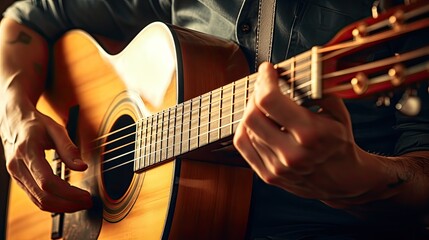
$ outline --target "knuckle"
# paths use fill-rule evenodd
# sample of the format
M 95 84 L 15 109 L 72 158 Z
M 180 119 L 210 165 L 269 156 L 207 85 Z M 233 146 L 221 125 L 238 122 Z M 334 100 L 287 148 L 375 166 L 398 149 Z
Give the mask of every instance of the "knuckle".
M 239 135 L 235 134 L 233 138 L 233 145 L 238 149 L 240 149 L 243 144 L 243 140 L 242 139 Z
M 266 93 L 263 93 L 259 94 L 257 98 L 255 99 L 256 105 L 264 109 L 271 108 L 269 107 L 273 106 L 273 105 L 278 103 L 278 101 L 275 94 L 268 94 L 268 91 L 266 95 Z
M 302 168 L 304 164 L 303 158 L 304 159 L 305 159 L 302 154 L 298 152 L 299 153 L 295 152 L 294 154 L 290 154 L 287 159 L 284 159 L 284 164 L 290 169 L 295 171 Z
M 252 116 L 250 116 L 246 117 L 246 118 L 242 120 L 242 124 L 247 128 L 251 127 L 253 124 L 253 120 Z
M 287 168 L 280 167 L 276 167 L 271 170 L 271 171 L 273 174 L 273 176 L 280 177 L 287 175 L 289 175 L 287 174 L 291 171 L 288 172 L 286 169 Z
M 240 138 L 236 133 L 232 139 L 232 144 L 238 149 L 240 148 L 242 140 Z
M 300 145 L 305 148 L 313 148 L 313 149 L 322 144 L 324 141 L 323 137 L 310 125 L 299 129 L 297 132 L 297 139 Z
M 271 185 L 275 185 L 277 184 L 279 180 L 278 179 L 275 175 L 271 174 L 264 174 L 261 178 L 264 182 Z

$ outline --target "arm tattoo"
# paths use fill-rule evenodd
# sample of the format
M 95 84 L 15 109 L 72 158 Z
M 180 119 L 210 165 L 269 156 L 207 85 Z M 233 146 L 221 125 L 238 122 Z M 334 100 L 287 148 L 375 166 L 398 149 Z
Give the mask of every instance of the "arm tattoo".
M 26 45 L 30 44 L 32 40 L 31 36 L 26 33 L 22 31 L 20 31 L 19 34 L 15 40 L 11 41 L 8 42 L 11 44 L 13 44 L 22 43 Z

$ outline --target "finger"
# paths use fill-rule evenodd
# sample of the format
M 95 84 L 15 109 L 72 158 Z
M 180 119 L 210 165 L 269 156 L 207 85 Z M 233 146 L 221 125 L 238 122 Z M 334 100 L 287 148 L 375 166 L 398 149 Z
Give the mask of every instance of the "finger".
M 42 190 L 37 184 L 30 172 L 28 170 L 25 164 L 21 161 L 14 161 L 14 164 L 10 164 L 9 168 L 10 172 L 14 173 L 12 176 L 20 187 L 23 188 L 34 204 L 42 210 L 52 212 L 73 212 L 91 207 L 88 203 L 75 200 L 67 200 Z M 62 190 L 67 191 L 67 188 Z
M 250 140 L 242 123 L 241 122 L 237 128 L 237 129 L 233 139 L 233 143 L 235 147 L 250 166 L 258 175 L 262 175 L 265 168 L 265 167 L 260 157 L 254 148 Z
M 44 121 L 49 135 L 52 139 L 58 154 L 63 162 L 72 170 L 79 171 L 83 171 L 87 169 L 87 165 L 81 158 L 80 151 L 70 139 L 65 128 L 57 123 L 53 120 L 47 116 L 43 116 Z
M 268 167 L 267 167 L 259 154 L 261 154 L 254 148 L 259 148 L 257 143 L 252 143 L 242 123 L 241 122 L 238 128 L 234 137 L 234 144 L 237 149 L 255 172 L 263 181 L 267 183 L 281 188 L 290 192 L 306 198 L 315 198 L 317 195 L 317 191 L 310 189 L 306 186 L 306 182 L 304 181 L 306 176 L 302 176 L 286 171 L 282 172 L 282 176 L 274 180 L 273 174 L 268 172 Z
M 38 143 L 34 141 L 31 141 L 26 144 L 26 147 L 25 151 L 21 151 L 25 157 L 24 156 L 24 161 L 32 177 L 41 190 L 67 200 L 74 201 L 84 202 L 88 204 L 91 202 L 91 197 L 89 193 L 81 189 L 72 186 L 67 182 L 58 177 L 59 176 L 54 175 L 51 167 L 44 157 L 44 150 L 38 147 Z
M 288 131 L 288 129 L 283 130 L 261 112 L 257 110 L 253 111 L 249 111 L 246 115 L 242 122 L 247 129 L 251 129 L 252 134 L 256 136 L 250 139 L 252 142 L 257 141 L 262 145 L 267 146 L 276 156 L 275 163 L 281 163 L 284 167 L 288 167 L 288 171 L 293 171 L 300 174 L 308 174 L 314 171 L 313 161 L 308 161 L 309 155 L 308 149 L 302 147 Z M 253 98 L 250 98 L 247 108 L 252 109 L 254 104 L 253 102 Z M 261 157 L 264 161 L 265 158 Z M 257 149 L 260 155 L 259 149 Z
M 255 103 L 258 108 L 281 126 L 292 129 L 298 125 L 305 126 L 309 123 L 308 111 L 294 102 L 288 97 L 283 94 L 280 89 L 279 86 L 278 74 L 271 64 L 267 63 L 262 63 L 259 68 L 257 82 L 254 93 Z

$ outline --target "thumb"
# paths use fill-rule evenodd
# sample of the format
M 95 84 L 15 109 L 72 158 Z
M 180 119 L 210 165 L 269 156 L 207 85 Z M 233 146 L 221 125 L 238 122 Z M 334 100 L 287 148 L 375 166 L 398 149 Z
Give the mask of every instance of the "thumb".
M 87 164 L 82 160 L 79 149 L 77 147 L 70 139 L 66 130 L 63 126 L 57 123 L 52 119 L 47 116 L 43 116 L 48 134 L 51 138 L 53 142 L 57 152 L 61 159 L 66 165 L 70 170 L 83 171 L 87 169 Z

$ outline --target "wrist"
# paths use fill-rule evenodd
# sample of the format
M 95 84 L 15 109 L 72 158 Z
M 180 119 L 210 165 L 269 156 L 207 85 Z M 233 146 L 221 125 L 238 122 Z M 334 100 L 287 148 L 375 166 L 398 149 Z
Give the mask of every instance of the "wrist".
M 37 110 L 32 102 L 19 88 L 14 87 L 10 87 L 5 90 L 0 98 L 0 129 L 2 134 L 2 138 L 9 138 L 4 140 L 9 140 L 14 136 L 13 129 L 16 129 L 16 126 L 24 119 L 28 118 L 30 114 Z

